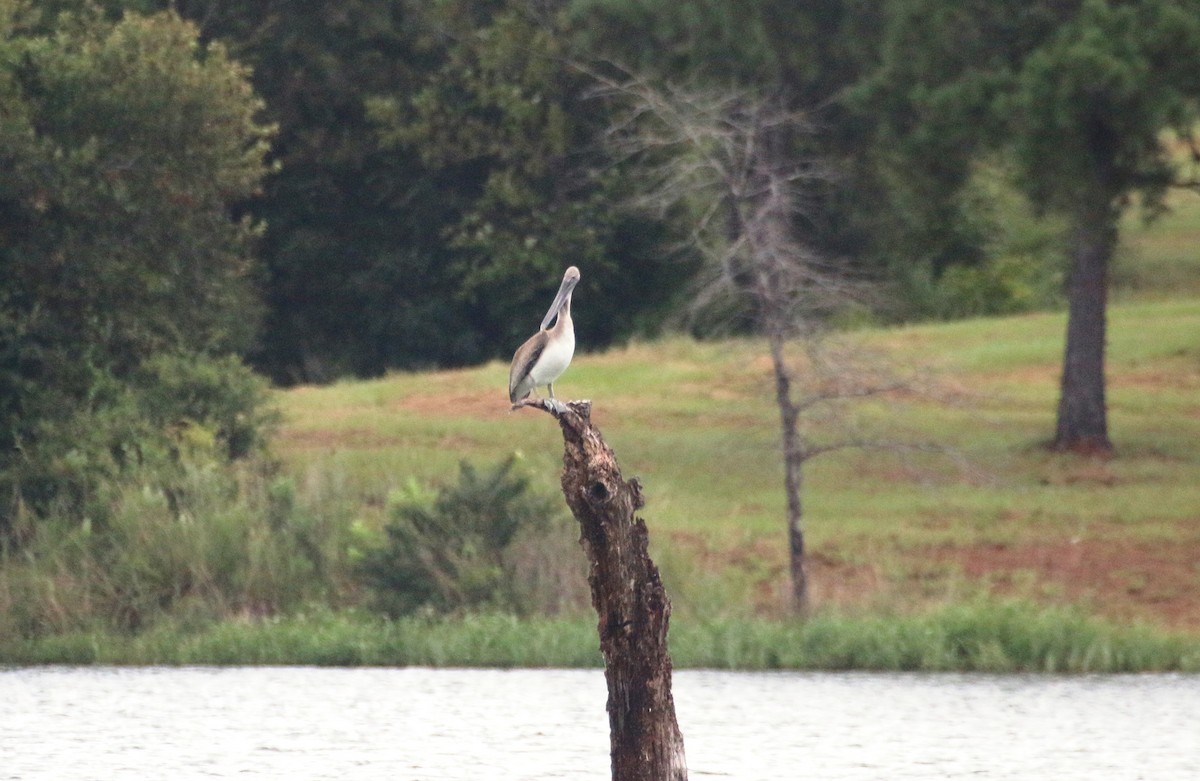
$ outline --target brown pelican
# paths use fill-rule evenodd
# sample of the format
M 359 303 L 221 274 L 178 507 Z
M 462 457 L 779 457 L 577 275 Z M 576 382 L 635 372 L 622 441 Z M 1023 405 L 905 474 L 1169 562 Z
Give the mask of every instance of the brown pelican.
M 580 271 L 573 266 L 567 269 L 557 294 L 541 324 L 540 330 L 521 345 L 514 355 L 510 370 L 509 390 L 511 402 L 516 406 L 540 385 L 546 385 L 551 399 L 554 397 L 552 384 L 567 368 L 572 358 L 575 344 L 574 333 L 570 311 L 572 291 L 580 278 Z M 552 329 L 547 327 L 557 317 Z

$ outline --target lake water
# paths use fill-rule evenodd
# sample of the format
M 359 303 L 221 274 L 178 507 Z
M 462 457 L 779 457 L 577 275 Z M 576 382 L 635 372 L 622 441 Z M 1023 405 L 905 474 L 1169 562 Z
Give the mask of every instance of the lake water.
M 266 668 L 58 668 L 0 669 L 0 779 L 57 779 L 111 781 L 159 779 L 387 779 L 391 781 L 609 779 L 605 680 L 601 671 Z M 675 672 L 676 709 L 686 744 L 690 779 L 796 780 L 975 779 L 1192 781 L 1200 778 L 1200 676 L 1164 675 L 1081 677 L 777 673 Z

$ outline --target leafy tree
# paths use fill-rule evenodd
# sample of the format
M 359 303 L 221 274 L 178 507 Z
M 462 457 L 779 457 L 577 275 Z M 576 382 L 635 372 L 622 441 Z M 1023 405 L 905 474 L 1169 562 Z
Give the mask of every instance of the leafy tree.
M 1014 168 L 1017 183 L 1039 209 L 1060 216 L 1067 225 L 1069 311 L 1055 449 L 1109 453 L 1104 375 L 1105 315 L 1108 268 L 1118 237 L 1118 218 L 1136 194 L 1153 216 L 1169 187 L 1181 180 L 1180 164 L 1164 132 L 1191 145 L 1200 107 L 1200 4 L 1194 0 L 1027 2 L 1015 9 L 987 2 L 952 3 L 941 0 L 903 0 L 894 4 L 881 68 L 864 91 L 866 108 L 883 118 L 882 144 L 902 151 L 905 162 L 949 185 L 961 184 L 981 149 L 1001 149 Z
M 238 3 L 221 0 L 177 0 L 171 5 L 202 26 L 205 37 L 222 40 L 254 69 L 254 82 L 279 130 L 272 154 L 282 167 L 267 181 L 264 194 L 244 206 L 268 225 L 260 250 L 268 271 L 266 325 L 253 360 L 279 381 L 319 381 L 350 373 L 368 376 L 395 367 L 463 364 L 512 353 L 550 286 L 569 262 L 586 265 L 590 308 L 579 321 L 595 347 L 655 325 L 676 288 L 668 278 L 676 267 L 658 252 L 663 225 L 614 209 L 613 190 L 621 187 L 591 148 L 597 106 L 579 98 L 584 80 L 572 75 L 557 56 L 569 33 L 556 24 L 556 13 L 538 17 L 524 0 L 442 0 L 433 3 L 374 0 Z M 126 0 L 135 4 L 164 6 L 167 0 Z
M 688 270 L 687 264 L 662 256 L 661 247 L 669 235 L 661 223 L 619 208 L 631 182 L 610 164 L 598 139 L 608 123 L 601 103 L 585 99 L 593 83 L 568 65 L 569 34 L 559 14 L 531 15 L 529 4 L 519 1 L 444 0 L 421 4 L 422 50 L 433 64 L 414 93 L 389 91 L 370 103 L 388 145 L 417 154 L 430 170 L 441 171 L 462 208 L 457 220 L 443 227 L 455 279 L 456 294 L 470 324 L 487 336 L 487 352 L 505 356 L 529 334 L 530 317 L 567 264 L 584 266 L 587 306 L 579 311 L 578 322 L 590 345 L 603 345 L 650 325 L 679 290 L 671 277 Z
M 229 203 L 253 195 L 265 171 L 263 160 L 270 131 L 255 118 L 262 104 L 253 95 L 245 72 L 219 45 L 199 46 L 195 28 L 170 13 L 111 22 L 92 10 L 48 20 L 30 5 L 1 0 L 0 17 L 0 155 L 6 175 L 0 185 L 0 488 L 7 503 L 0 512 L 0 530 L 27 504 L 41 508 L 72 494 L 81 501 L 93 492 L 104 472 L 119 468 L 142 431 L 137 399 L 152 356 L 173 352 L 193 364 L 249 346 L 258 312 L 250 250 L 258 230 L 251 221 L 230 216 Z M 244 435 L 230 430 L 229 448 L 237 450 Z M 244 369 L 227 365 L 221 371 L 239 375 Z
M 686 4 L 659 0 L 579 0 L 571 4 L 571 17 L 582 51 L 609 58 L 627 70 L 710 88 L 751 87 L 769 93 L 783 93 L 792 108 L 811 109 L 827 102 L 847 85 L 853 83 L 872 60 L 882 13 L 880 4 L 862 0 L 811 0 L 802 4 L 786 0 L 764 0 L 751 4 L 728 0 L 703 0 Z
M 483 355 L 505 355 L 527 334 L 529 311 L 541 301 L 567 261 L 587 265 L 589 305 L 579 319 L 592 345 L 601 346 L 635 331 L 652 328 L 679 289 L 672 277 L 688 270 L 687 264 L 660 254 L 667 232 L 662 224 L 618 207 L 629 183 L 611 168 L 595 138 L 608 125 L 599 105 L 584 98 L 591 83 L 565 65 L 563 54 L 569 34 L 556 13 L 533 16 L 525 2 L 454 1 L 410 4 L 420 37 L 418 50 L 426 66 L 416 91 L 388 90 L 369 103 L 385 143 L 394 153 L 418 156 L 435 181 L 436 195 L 455 209 L 439 227 L 440 255 L 458 317 L 435 335 L 441 341 L 450 333 L 471 335 Z
M 417 156 L 383 148 L 365 107 L 368 97 L 392 90 L 403 93 L 417 89 L 423 65 L 414 47 L 414 19 L 404 4 L 380 0 L 318 0 L 248 3 L 219 0 L 130 0 L 161 7 L 169 4 L 200 25 L 205 39 L 221 41 L 253 69 L 254 87 L 265 103 L 265 116 L 279 127 L 270 154 L 279 167 L 265 180 L 262 194 L 244 201 L 241 206 L 267 225 L 258 250 L 266 270 L 264 289 L 267 310 L 262 335 L 251 355 L 254 363 L 279 382 L 321 381 L 348 374 L 374 375 L 391 366 L 465 363 L 483 357 L 475 332 L 451 328 L 459 316 L 440 229 L 458 213 L 456 198 L 445 190 L 437 172 L 426 170 Z M 437 338 L 444 330 L 455 338 Z

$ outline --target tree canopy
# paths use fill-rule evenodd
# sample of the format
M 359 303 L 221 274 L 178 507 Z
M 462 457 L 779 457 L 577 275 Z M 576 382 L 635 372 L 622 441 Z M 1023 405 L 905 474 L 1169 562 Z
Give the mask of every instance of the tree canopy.
M 964 4 L 942 0 L 898 0 L 892 4 L 881 67 L 860 90 L 861 107 L 877 118 L 882 143 L 891 146 L 916 179 L 936 183 L 935 190 L 948 196 L 960 190 L 982 153 L 999 152 L 1012 168 L 1014 180 L 1040 211 L 1061 215 L 1068 227 L 1067 252 L 1071 262 L 1068 295 L 1070 308 L 1055 447 L 1076 450 L 1109 450 L 1104 380 L 1105 313 L 1109 263 L 1117 243 L 1118 217 L 1136 194 L 1150 212 L 1161 206 L 1165 190 L 1184 181 L 1186 163 L 1172 142 L 1179 139 L 1194 150 L 1193 133 L 1200 113 L 1200 4 L 1196 0 L 1027 2 L 1016 11 L 984 1 Z
M 655 327 L 678 288 L 668 282 L 677 262 L 660 251 L 669 227 L 620 210 L 618 191 L 629 185 L 598 155 L 599 107 L 586 100 L 587 81 L 565 67 L 562 54 L 572 36 L 554 2 L 540 12 L 523 0 L 441 0 L 433 2 L 372 1 L 245 4 L 197 0 L 169 4 L 201 25 L 205 38 L 224 41 L 252 69 L 255 87 L 266 103 L 265 116 L 280 127 L 271 155 L 281 166 L 243 207 L 267 225 L 259 254 L 266 268 L 266 323 L 252 360 L 279 382 L 324 381 L 348 374 L 371 375 L 393 368 L 460 365 L 506 354 L 530 329 L 548 289 L 570 262 L 589 265 L 587 291 L 592 307 L 581 315 L 594 348 Z M 136 5 L 165 6 L 169 3 L 144 0 Z
M 257 193 L 271 130 L 256 118 L 261 108 L 243 67 L 230 60 L 221 44 L 199 45 L 194 27 L 169 13 L 110 22 L 90 10 L 49 19 L 24 3 L 2 0 L 0 8 L 0 158 L 6 174 L 0 182 L 0 476 L 6 501 L 37 503 L 61 497 L 63 486 L 86 472 L 102 472 L 126 456 L 147 416 L 118 414 L 156 373 L 150 359 L 162 355 L 217 357 L 246 350 L 253 340 L 258 310 L 251 253 L 257 225 L 231 215 L 230 204 Z M 185 413 L 162 404 L 165 419 Z

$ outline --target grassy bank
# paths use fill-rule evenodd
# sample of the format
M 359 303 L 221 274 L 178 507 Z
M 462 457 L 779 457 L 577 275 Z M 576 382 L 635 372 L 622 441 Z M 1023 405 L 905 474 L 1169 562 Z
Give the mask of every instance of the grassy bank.
M 900 366 L 929 366 L 928 392 L 872 401 L 851 413 L 858 426 L 891 437 L 947 444 L 954 456 L 844 451 L 816 461 L 805 472 L 806 526 L 815 617 L 802 625 L 787 619 L 784 516 L 769 363 L 754 339 L 707 343 L 671 339 L 578 358 L 558 390 L 594 399 L 594 416 L 626 470 L 643 480 L 652 550 L 676 609 L 670 648 L 679 667 L 826 669 L 1045 671 L 1200 670 L 1200 308 L 1200 298 L 1118 304 L 1112 308 L 1109 375 L 1112 430 L 1119 455 L 1108 461 L 1050 454 L 1040 446 L 1052 430 L 1063 316 L 1047 314 L 861 332 L 853 336 L 864 347 L 885 352 Z M 352 564 L 378 532 L 391 498 L 454 482 L 462 458 L 485 465 L 517 453 L 519 469 L 547 494 L 556 494 L 562 441 L 552 419 L 532 412 L 510 413 L 504 396 L 505 366 L 495 363 L 470 370 L 416 374 L 281 393 L 286 422 L 277 443 L 282 471 L 210 487 L 201 471 L 193 498 L 209 497 L 221 524 L 177 524 L 142 492 L 129 495 L 127 538 L 153 544 L 118 546 L 104 560 L 78 559 L 74 536 L 56 548 L 9 559 L 0 597 L 13 616 L 40 600 L 49 607 L 0 637 L 0 663 L 586 666 L 599 664 L 594 624 L 578 594 L 565 618 L 525 620 L 488 616 L 441 622 L 411 619 L 390 623 L 364 618 Z M 80 561 L 109 569 L 113 591 L 148 617 L 132 634 L 91 633 Z M 583 555 L 566 537 L 532 568 L 570 565 L 546 580 L 559 589 Z M 309 591 L 292 604 L 333 605 L 306 617 L 251 621 L 236 616 L 290 613 L 281 599 L 299 582 Z M 203 586 L 229 581 L 235 601 L 200 605 Z M 298 548 L 262 548 L 283 530 Z M 255 553 L 245 568 L 231 552 Z
M 669 641 L 677 669 L 941 671 L 1091 673 L 1162 671 L 1200 672 L 1200 645 L 1191 638 L 1142 627 L 1120 627 L 1070 611 L 1011 602 L 959 605 L 915 616 L 867 616 L 823 615 L 806 622 L 729 618 L 709 622 L 677 621 Z M 350 615 L 327 614 L 255 623 L 227 623 L 202 631 L 185 632 L 163 627 L 135 636 L 75 634 L 22 642 L 0 642 L 0 656 L 7 664 L 96 664 L 573 667 L 597 667 L 601 662 L 592 619 L 523 619 L 490 615 L 438 620 L 410 619 L 388 622 Z
M 1052 435 L 1065 317 L 1055 313 L 868 331 L 854 335 L 863 347 L 884 352 L 900 368 L 927 367 L 927 393 L 899 395 L 857 406 L 850 414 L 861 430 L 902 441 L 935 442 L 950 447 L 953 456 L 848 450 L 814 460 L 805 473 L 806 525 L 814 602 L 824 610 L 907 614 L 986 597 L 1017 598 L 1043 605 L 1076 606 L 1116 623 L 1136 621 L 1182 630 L 1200 630 L 1200 482 L 1200 299 L 1116 304 L 1110 317 L 1109 378 L 1112 435 L 1119 454 L 1112 461 L 1049 454 L 1041 445 Z M 580 357 L 557 387 L 561 395 L 594 399 L 594 416 L 627 472 L 642 479 L 653 552 L 680 616 L 782 617 L 786 604 L 784 507 L 769 363 L 762 344 L 751 339 L 709 343 L 671 339 Z M 488 463 L 517 452 L 522 469 L 547 493 L 557 492 L 562 442 L 552 419 L 529 411 L 510 414 L 504 395 L 507 366 L 497 363 L 469 370 L 392 376 L 378 380 L 288 391 L 282 398 L 287 418 L 279 448 L 303 491 L 356 497 L 358 523 L 374 526 L 387 496 L 410 479 L 443 484 L 452 479 L 460 459 Z M 816 422 L 813 436 L 835 436 Z

